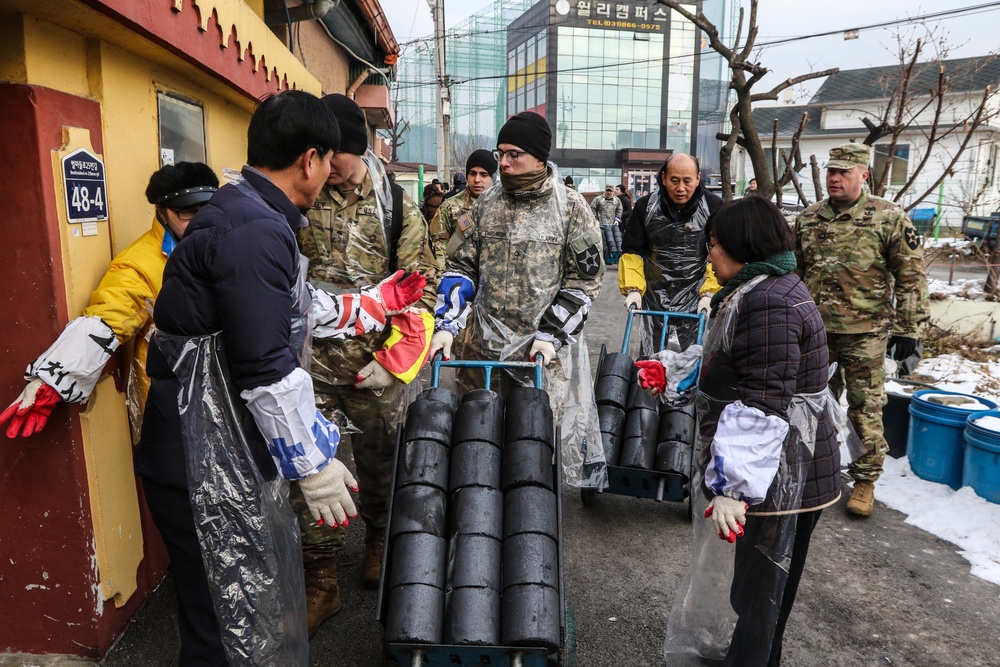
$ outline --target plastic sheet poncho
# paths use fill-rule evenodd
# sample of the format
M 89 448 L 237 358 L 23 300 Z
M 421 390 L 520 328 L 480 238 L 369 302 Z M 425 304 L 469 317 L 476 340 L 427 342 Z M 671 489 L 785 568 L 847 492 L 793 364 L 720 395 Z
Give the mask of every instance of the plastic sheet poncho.
M 544 389 L 548 392 L 556 423 L 561 431 L 560 451 L 563 479 L 572 486 L 603 487 L 606 480 L 606 463 L 601 439 L 587 345 L 582 331 L 560 347 L 555 360 L 545 370 Z M 490 313 L 490 295 L 481 288 L 472 303 L 471 325 L 457 339 L 456 355 L 460 358 L 477 358 L 504 361 L 526 361 L 542 316 L 552 303 L 553 293 L 535 288 L 531 293 L 517 296 L 517 309 L 508 309 L 503 321 Z M 563 231 L 569 226 L 566 190 L 555 164 L 549 161 L 549 182 L 553 189 L 542 210 L 532 210 L 532 218 L 561 221 Z M 489 206 L 505 195 L 498 178 L 477 200 L 476 208 Z M 533 386 L 533 372 L 503 368 L 503 375 L 524 386 Z M 525 233 L 536 234 L 538 229 L 529 227 Z M 535 284 L 554 282 L 547 277 Z M 512 295 L 502 295 L 509 300 Z
M 265 480 L 256 466 L 240 425 L 238 410 L 246 410 L 230 380 L 219 334 L 189 337 L 156 332 L 157 342 L 182 386 L 178 398 L 190 499 L 204 564 L 228 662 L 234 667 L 303 667 L 308 664 L 308 641 L 299 526 L 288 500 L 288 482 L 282 479 Z M 300 256 L 298 282 L 291 288 L 297 312 L 292 314 L 291 345 L 301 363 L 308 363 L 311 322 L 307 312 L 311 303 L 305 280 L 307 262 Z
M 729 403 L 706 393 L 700 387 L 696 400 L 698 419 L 691 492 L 692 513 L 694 517 L 691 566 L 679 589 L 669 616 L 664 648 L 665 656 L 685 655 L 716 659 L 725 657 L 740 615 L 753 624 L 754 632 L 773 637 L 790 564 L 797 520 L 796 512 L 800 507 L 808 467 L 812 460 L 818 423 L 833 402 L 829 391 L 793 396 L 788 410 L 789 426 L 776 472 L 764 502 L 751 508 L 749 514 L 765 512 L 774 514 L 755 516 L 756 528 L 737 540 L 736 547 L 718 538 L 713 522 L 703 519 L 709 502 L 704 489 L 705 472 L 712 455 L 712 433 L 719 416 Z M 705 360 L 731 349 L 740 300 L 766 276 L 761 276 L 742 285 L 723 304 L 704 342 Z M 766 664 L 768 656 L 740 655 L 742 665 Z M 728 380 L 735 393 L 737 380 L 735 376 Z M 736 563 L 738 552 L 742 565 Z
M 694 313 L 698 304 L 700 287 L 704 281 L 707 253 L 705 246 L 704 227 L 709 215 L 708 203 L 704 195 L 700 198 L 695 212 L 687 222 L 676 222 L 664 213 L 661 203 L 662 190 L 658 189 L 650 194 L 646 210 L 646 228 L 650 246 L 648 257 L 643 259 L 646 282 L 643 304 L 647 310 Z M 642 351 L 645 356 L 660 350 L 662 322 L 655 318 L 644 318 L 641 330 Z M 691 344 L 696 337 L 697 323 L 693 319 L 677 325 L 678 345 L 682 349 Z

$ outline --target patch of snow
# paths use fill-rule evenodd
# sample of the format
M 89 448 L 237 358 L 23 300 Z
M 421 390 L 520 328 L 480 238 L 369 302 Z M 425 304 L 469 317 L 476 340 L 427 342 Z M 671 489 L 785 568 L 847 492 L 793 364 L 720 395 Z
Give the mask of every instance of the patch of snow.
M 972 420 L 976 426 L 985 430 L 996 432 L 1000 432 L 1000 418 L 993 416 L 984 416 Z
M 907 515 L 906 523 L 922 529 L 958 546 L 961 554 L 971 565 L 971 574 L 1000 586 L 1000 532 L 991 530 L 985 527 L 1000 525 L 1000 504 L 991 503 L 980 497 L 968 486 L 955 491 L 946 485 L 921 480 L 911 470 L 907 458 L 894 459 L 886 456 L 883 473 L 876 485 L 876 498 L 890 507 Z

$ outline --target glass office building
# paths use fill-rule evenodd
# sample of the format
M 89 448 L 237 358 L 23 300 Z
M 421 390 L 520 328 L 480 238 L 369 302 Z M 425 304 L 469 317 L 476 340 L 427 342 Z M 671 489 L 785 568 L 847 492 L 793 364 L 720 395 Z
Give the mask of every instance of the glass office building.
M 606 183 L 625 183 L 639 194 L 650 189 L 652 178 L 670 152 L 692 153 L 700 159 L 704 172 L 718 171 L 719 144 L 714 134 L 723 130 L 727 104 L 728 69 L 693 24 L 674 12 L 649 0 L 601 2 L 589 0 L 542 0 L 507 27 L 507 115 L 530 109 L 546 117 L 554 133 L 552 157 L 563 175 L 572 175 L 580 191 L 601 191 Z M 694 13 L 703 12 L 725 34 L 730 21 L 728 0 L 702 0 L 685 6 Z

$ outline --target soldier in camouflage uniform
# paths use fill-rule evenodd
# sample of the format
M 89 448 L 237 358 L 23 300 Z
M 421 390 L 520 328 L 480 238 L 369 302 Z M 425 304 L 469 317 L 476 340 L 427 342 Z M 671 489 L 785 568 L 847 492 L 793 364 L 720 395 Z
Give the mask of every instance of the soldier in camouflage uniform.
M 807 208 L 796 218 L 795 249 L 799 270 L 819 308 L 827 330 L 831 362 L 838 362 L 838 371 L 830 383 L 835 396 L 840 396 L 846 384 L 849 417 L 869 454 L 850 464 L 849 473 L 856 482 L 846 510 L 860 516 L 868 516 L 873 512 L 874 484 L 881 473 L 887 447 L 880 418 L 886 401 L 884 390 L 884 360 L 888 346 L 894 349 L 894 358 L 903 360 L 914 353 L 930 310 L 921 239 L 900 205 L 869 194 L 863 186 L 868 177 L 870 147 L 851 143 L 832 148 L 827 166 L 827 198 Z
M 479 197 L 493 182 L 492 175 L 497 171 L 497 163 L 490 150 L 480 149 L 471 153 L 467 160 L 466 169 L 467 187 L 454 196 L 445 200 L 429 224 L 431 243 L 436 256 L 444 259 L 449 242 L 455 232 L 458 220 L 468 213 L 474 203 Z
M 559 183 L 546 163 L 552 135 L 544 118 L 529 111 L 511 117 L 497 135 L 501 186 L 490 188 L 458 223 L 464 238 L 449 254 L 446 271 L 439 287 L 436 328 L 431 355 L 439 349 L 450 358 L 453 339 L 466 324 L 474 303 L 475 316 L 462 358 L 506 359 L 521 360 L 542 354 L 551 380 L 562 376 L 556 357 L 560 347 L 574 342 L 582 329 L 593 300 L 598 296 L 604 271 L 598 225 L 582 196 Z
M 433 325 L 432 313 L 441 266 L 430 248 L 426 223 L 414 202 L 390 185 L 375 156 L 367 148 L 367 128 L 363 113 L 354 101 L 342 95 L 328 95 L 322 99 L 341 123 L 341 148 L 333 155 L 331 176 L 312 209 L 307 214 L 309 225 L 299 230 L 297 236 L 301 252 L 309 259 L 309 280 L 316 286 L 332 292 L 376 283 L 396 270 L 417 271 L 428 279 L 424 299 L 405 313 L 392 316 L 385 331 L 351 338 L 314 340 L 311 367 L 318 407 L 330 418 L 339 409 L 361 433 L 352 434 L 352 447 L 359 483 L 359 512 L 366 525 L 364 584 L 369 590 L 378 587 L 397 425 L 405 410 L 404 386 L 413 380 L 426 359 Z M 316 525 L 293 486 L 292 497 L 302 528 L 310 635 L 341 607 L 335 557 L 343 548 L 343 530 Z M 393 223 L 394 210 L 394 200 L 402 203 L 401 226 Z

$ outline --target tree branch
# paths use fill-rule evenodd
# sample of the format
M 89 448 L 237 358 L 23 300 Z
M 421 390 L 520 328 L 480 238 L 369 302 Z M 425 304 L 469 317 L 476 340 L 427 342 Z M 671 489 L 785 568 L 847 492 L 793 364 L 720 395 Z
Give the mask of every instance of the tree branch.
M 769 92 L 755 94 L 750 96 L 750 101 L 753 102 L 765 100 L 777 100 L 778 94 L 789 87 L 805 81 L 832 75 L 840 72 L 839 68 L 832 68 L 823 71 L 810 73 L 787 79 L 773 88 Z

